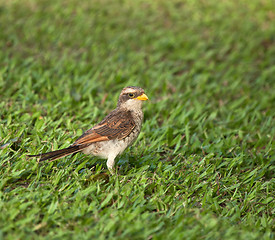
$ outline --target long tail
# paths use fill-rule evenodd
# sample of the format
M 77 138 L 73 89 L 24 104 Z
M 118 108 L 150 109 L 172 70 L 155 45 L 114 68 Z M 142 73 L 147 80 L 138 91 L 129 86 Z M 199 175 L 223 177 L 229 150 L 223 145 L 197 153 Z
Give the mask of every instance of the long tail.
M 46 161 L 44 160 L 49 160 L 53 161 L 71 154 L 74 153 L 76 153 L 80 151 L 84 148 L 86 147 L 82 146 L 79 146 L 75 145 L 77 146 L 70 146 L 67 148 L 54 151 L 40 154 L 34 155 L 26 155 L 29 157 L 40 157 L 40 158 L 39 162 Z

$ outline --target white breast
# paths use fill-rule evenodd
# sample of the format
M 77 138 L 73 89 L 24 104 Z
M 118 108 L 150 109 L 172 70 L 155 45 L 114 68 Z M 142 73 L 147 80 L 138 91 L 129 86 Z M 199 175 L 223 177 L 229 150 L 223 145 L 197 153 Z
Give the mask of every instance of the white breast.
M 125 138 L 121 140 L 115 139 L 107 141 L 97 142 L 92 144 L 86 148 L 81 151 L 85 154 L 89 154 L 100 157 L 105 159 L 109 158 L 110 155 L 115 156 L 122 154 L 124 150 L 134 142 L 138 136 L 140 132 L 143 119 L 143 113 L 141 109 L 140 110 L 133 112 L 132 113 L 135 120 L 136 125 L 132 132 Z

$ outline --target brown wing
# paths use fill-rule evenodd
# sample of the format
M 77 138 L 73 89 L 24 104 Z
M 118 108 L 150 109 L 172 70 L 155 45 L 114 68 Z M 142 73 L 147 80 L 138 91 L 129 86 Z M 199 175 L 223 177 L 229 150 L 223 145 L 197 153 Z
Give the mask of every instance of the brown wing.
M 131 113 L 130 111 L 126 112 L 122 111 L 117 111 L 115 110 L 109 114 L 104 120 L 97 125 L 93 127 L 94 128 L 88 130 L 79 138 L 76 141 L 73 145 L 77 145 L 88 144 L 95 142 L 105 141 L 113 139 L 117 139 L 116 138 L 120 140 L 128 136 L 135 127 L 136 126 Z

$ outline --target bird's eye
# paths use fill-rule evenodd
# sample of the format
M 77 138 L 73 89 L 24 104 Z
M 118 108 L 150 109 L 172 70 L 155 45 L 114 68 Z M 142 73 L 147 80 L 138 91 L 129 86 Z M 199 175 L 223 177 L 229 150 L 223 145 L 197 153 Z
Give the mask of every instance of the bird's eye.
M 128 95 L 131 99 L 132 97 L 133 99 L 134 95 L 133 93 L 129 93 Z

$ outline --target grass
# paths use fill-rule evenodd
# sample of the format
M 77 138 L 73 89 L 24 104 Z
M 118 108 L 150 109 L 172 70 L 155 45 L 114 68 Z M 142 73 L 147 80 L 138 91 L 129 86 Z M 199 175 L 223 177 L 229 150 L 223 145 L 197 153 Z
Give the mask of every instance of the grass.
M 155 0 L 121 1 L 104 0 L 88 1 L 21 0 L 7 1 L 0 0 L 0 167 L 0 239 L 232 239 L 274 239 L 274 173 L 275 99 L 274 95 L 275 75 L 275 8 L 271 1 L 220 1 L 216 0 L 202 1 Z M 142 86 L 151 100 L 144 105 L 145 120 L 138 141 L 117 159 L 118 175 L 109 175 L 104 161 L 80 154 L 46 164 L 38 164 L 35 159 L 27 159 L 26 154 L 35 154 L 68 146 L 87 129 L 100 120 L 115 107 L 119 92 L 127 85 Z

